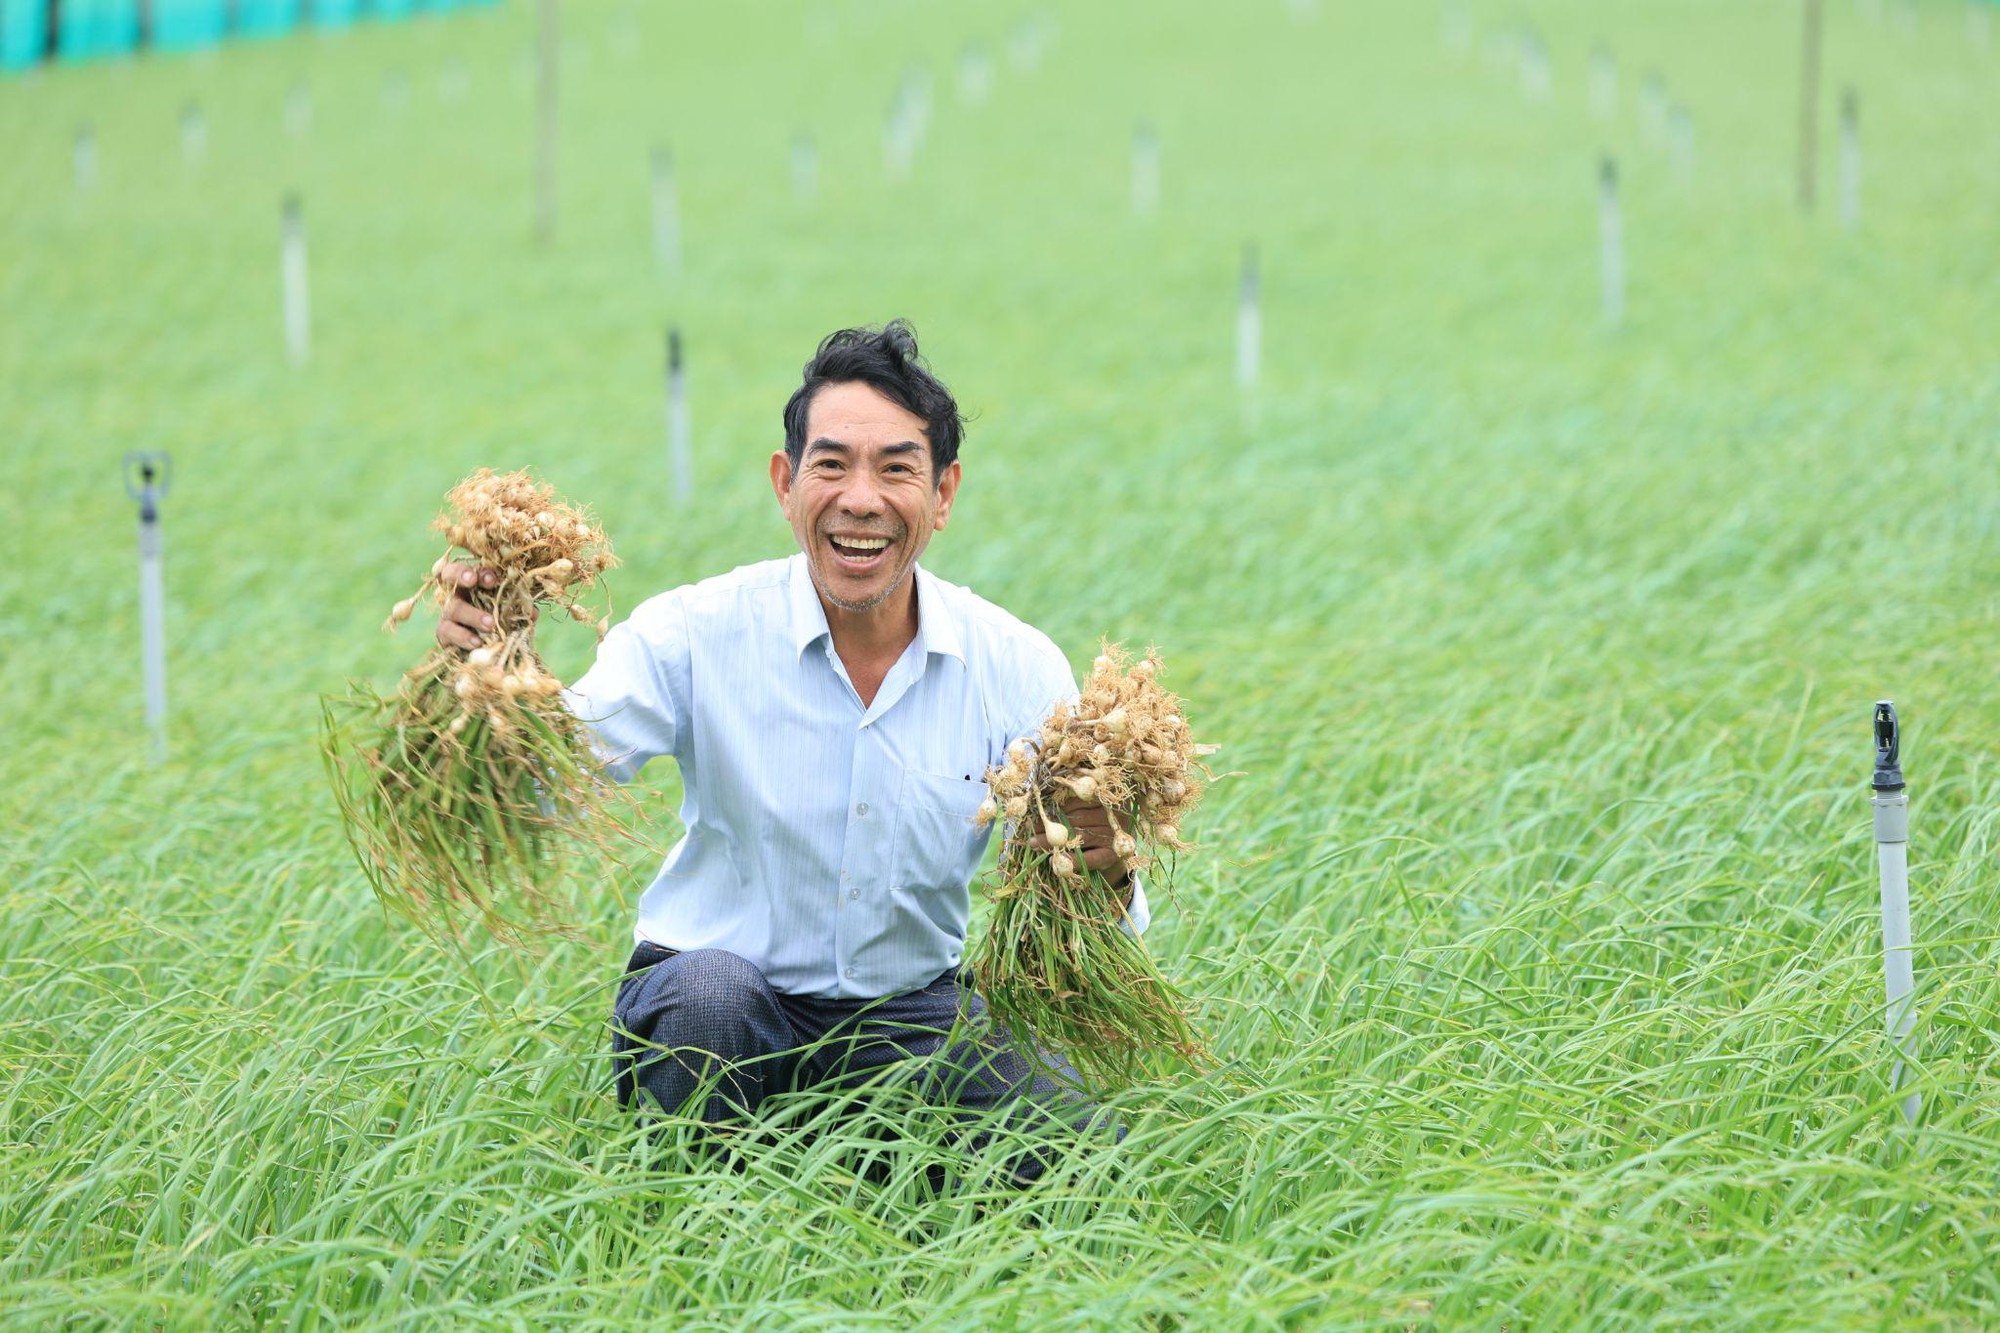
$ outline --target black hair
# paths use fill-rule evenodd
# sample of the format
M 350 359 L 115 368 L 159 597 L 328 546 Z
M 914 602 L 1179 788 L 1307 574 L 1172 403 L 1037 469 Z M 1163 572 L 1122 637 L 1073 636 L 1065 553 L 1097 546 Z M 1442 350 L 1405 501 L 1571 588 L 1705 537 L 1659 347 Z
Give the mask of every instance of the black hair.
M 957 458 L 965 427 L 955 400 L 920 357 L 915 330 L 900 317 L 878 328 L 864 327 L 841 329 L 826 336 L 804 368 L 802 382 L 784 408 L 785 451 L 794 471 L 802 460 L 810 402 L 825 385 L 848 382 L 865 383 L 905 409 L 924 418 L 935 484 L 940 481 L 946 468 Z

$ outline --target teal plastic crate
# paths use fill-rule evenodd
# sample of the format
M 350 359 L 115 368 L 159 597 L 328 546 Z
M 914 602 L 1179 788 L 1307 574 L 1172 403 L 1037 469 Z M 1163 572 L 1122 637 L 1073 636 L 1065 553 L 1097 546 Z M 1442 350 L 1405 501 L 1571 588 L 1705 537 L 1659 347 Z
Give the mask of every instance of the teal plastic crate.
M 226 0 L 154 0 L 151 41 L 155 48 L 164 51 L 184 51 L 208 48 L 219 44 L 226 35 L 228 14 Z
M 15 72 L 32 67 L 43 58 L 48 41 L 46 0 L 0 0 L 0 72 Z

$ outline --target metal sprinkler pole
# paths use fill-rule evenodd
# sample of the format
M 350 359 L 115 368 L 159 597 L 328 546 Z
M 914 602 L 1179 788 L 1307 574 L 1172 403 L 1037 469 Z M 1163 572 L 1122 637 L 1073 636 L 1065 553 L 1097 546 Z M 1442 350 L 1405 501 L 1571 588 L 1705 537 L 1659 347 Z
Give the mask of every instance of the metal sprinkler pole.
M 97 182 L 97 154 L 94 128 L 87 122 L 78 129 L 73 148 L 73 172 L 75 187 L 79 192 L 91 190 Z
M 1599 183 L 1600 258 L 1603 315 L 1606 326 L 1615 330 L 1622 324 L 1625 304 L 1625 261 L 1617 166 L 1608 154 L 1600 160 Z
M 794 138 L 792 153 L 792 183 L 795 202 L 809 206 L 816 201 L 818 193 L 818 156 L 815 141 L 809 133 L 802 132 Z
M 1253 390 L 1258 382 L 1261 357 L 1261 279 L 1258 249 L 1254 241 L 1244 247 L 1239 286 L 1236 377 L 1239 388 L 1245 391 Z
M 536 233 L 538 242 L 545 246 L 552 242 L 557 222 L 556 173 L 558 99 L 559 23 L 557 0 L 541 0 L 538 7 L 536 81 L 537 99 L 536 180 Z
M 1615 58 L 1608 49 L 1600 43 L 1593 45 L 1590 60 L 1590 103 L 1594 118 L 1607 121 L 1614 119 L 1617 112 L 1617 68 Z
M 677 327 L 669 330 L 668 339 L 667 408 L 670 463 L 677 503 L 684 504 L 690 500 L 693 486 L 690 430 L 686 391 L 686 380 L 680 332 Z
M 1160 191 L 1160 143 L 1157 132 L 1149 122 L 1142 122 L 1135 128 L 1132 151 L 1132 206 L 1135 215 L 1143 218 L 1152 216 L 1158 208 Z
M 181 119 L 181 136 L 184 159 L 189 166 L 198 165 L 206 153 L 207 133 L 205 117 L 198 102 L 190 101 L 183 108 Z
M 311 326 L 307 252 L 301 200 L 298 194 L 292 193 L 285 197 L 282 208 L 281 275 L 284 323 L 288 356 L 292 366 L 304 366 L 309 359 Z
M 1840 107 L 1840 212 L 1842 225 L 1850 231 L 1860 224 L 1862 163 L 1859 122 L 1859 95 L 1853 87 L 1844 89 Z
M 1900 1092 L 1906 1085 L 1905 1063 L 1915 1026 L 1914 987 L 1907 866 L 1908 800 L 1900 765 L 1900 729 L 1895 707 L 1889 700 L 1875 704 L 1873 727 L 1876 754 L 1872 804 L 1880 877 L 1887 1029 L 1895 1054 L 1891 1075 L 1891 1090 Z M 1920 1107 L 1920 1096 L 1912 1091 L 1900 1099 L 1905 1123 L 1914 1127 Z
M 1800 109 L 1797 170 L 1797 194 L 1800 210 L 1810 213 L 1815 205 L 1818 144 L 1818 104 L 1821 69 L 1822 0 L 1804 0 L 1800 93 Z
M 166 725 L 167 705 L 165 670 L 163 556 L 158 504 L 170 488 L 172 459 L 164 452 L 133 451 L 125 455 L 125 482 L 128 495 L 140 505 L 138 538 L 145 712 L 155 762 L 164 762 L 167 755 Z
M 681 264 L 681 242 L 677 184 L 674 162 L 671 151 L 656 144 L 650 154 L 654 245 L 657 263 L 663 275 L 672 276 L 679 274 Z

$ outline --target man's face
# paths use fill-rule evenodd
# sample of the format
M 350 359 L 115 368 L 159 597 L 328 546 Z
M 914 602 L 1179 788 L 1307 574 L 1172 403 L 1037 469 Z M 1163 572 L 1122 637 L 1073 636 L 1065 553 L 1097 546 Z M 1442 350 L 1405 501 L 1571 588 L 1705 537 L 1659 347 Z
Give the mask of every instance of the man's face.
M 934 478 L 925 420 L 861 382 L 827 384 L 816 393 L 809 407 L 803 454 L 795 472 L 782 449 L 771 458 L 772 485 L 810 566 L 816 587 L 829 602 L 847 612 L 868 612 L 884 604 L 899 587 L 935 531 L 945 528 L 961 474 L 956 460 Z

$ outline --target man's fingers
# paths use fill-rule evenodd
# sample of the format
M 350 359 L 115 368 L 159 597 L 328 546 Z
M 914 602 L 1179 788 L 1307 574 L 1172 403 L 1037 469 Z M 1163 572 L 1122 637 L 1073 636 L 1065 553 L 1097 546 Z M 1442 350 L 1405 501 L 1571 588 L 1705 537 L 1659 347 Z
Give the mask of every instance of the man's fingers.
M 448 601 L 441 612 L 436 636 L 439 643 L 447 646 L 468 649 L 480 646 L 483 641 L 483 632 L 493 629 L 493 616 L 467 599 L 462 591 Z
M 440 616 L 435 633 L 436 641 L 443 646 L 459 648 L 470 648 L 477 645 L 479 638 L 475 632 L 452 618 L 452 608 L 448 605 Z
M 438 642 L 447 646 L 470 650 L 481 646 L 482 640 L 478 634 L 461 626 L 441 620 L 437 633 Z
M 453 596 L 448 599 L 441 615 L 436 637 L 441 644 L 467 649 L 479 646 L 484 642 L 482 635 L 495 629 L 494 615 L 472 602 L 471 598 L 474 588 L 495 588 L 499 582 L 498 572 L 474 565 L 443 561 L 436 569 L 437 581 L 453 590 Z M 531 605 L 529 610 L 530 622 L 539 621 L 539 608 Z
M 1109 812 L 1097 801 L 1086 801 L 1072 796 L 1062 804 L 1062 808 L 1066 821 L 1075 826 L 1106 828 L 1112 826 Z
M 445 607 L 442 618 L 471 630 L 480 631 L 491 630 L 495 623 L 493 614 L 462 598 L 454 598 Z
M 437 576 L 441 583 L 463 589 L 497 586 L 498 576 L 495 571 L 474 565 L 446 561 L 438 567 Z

